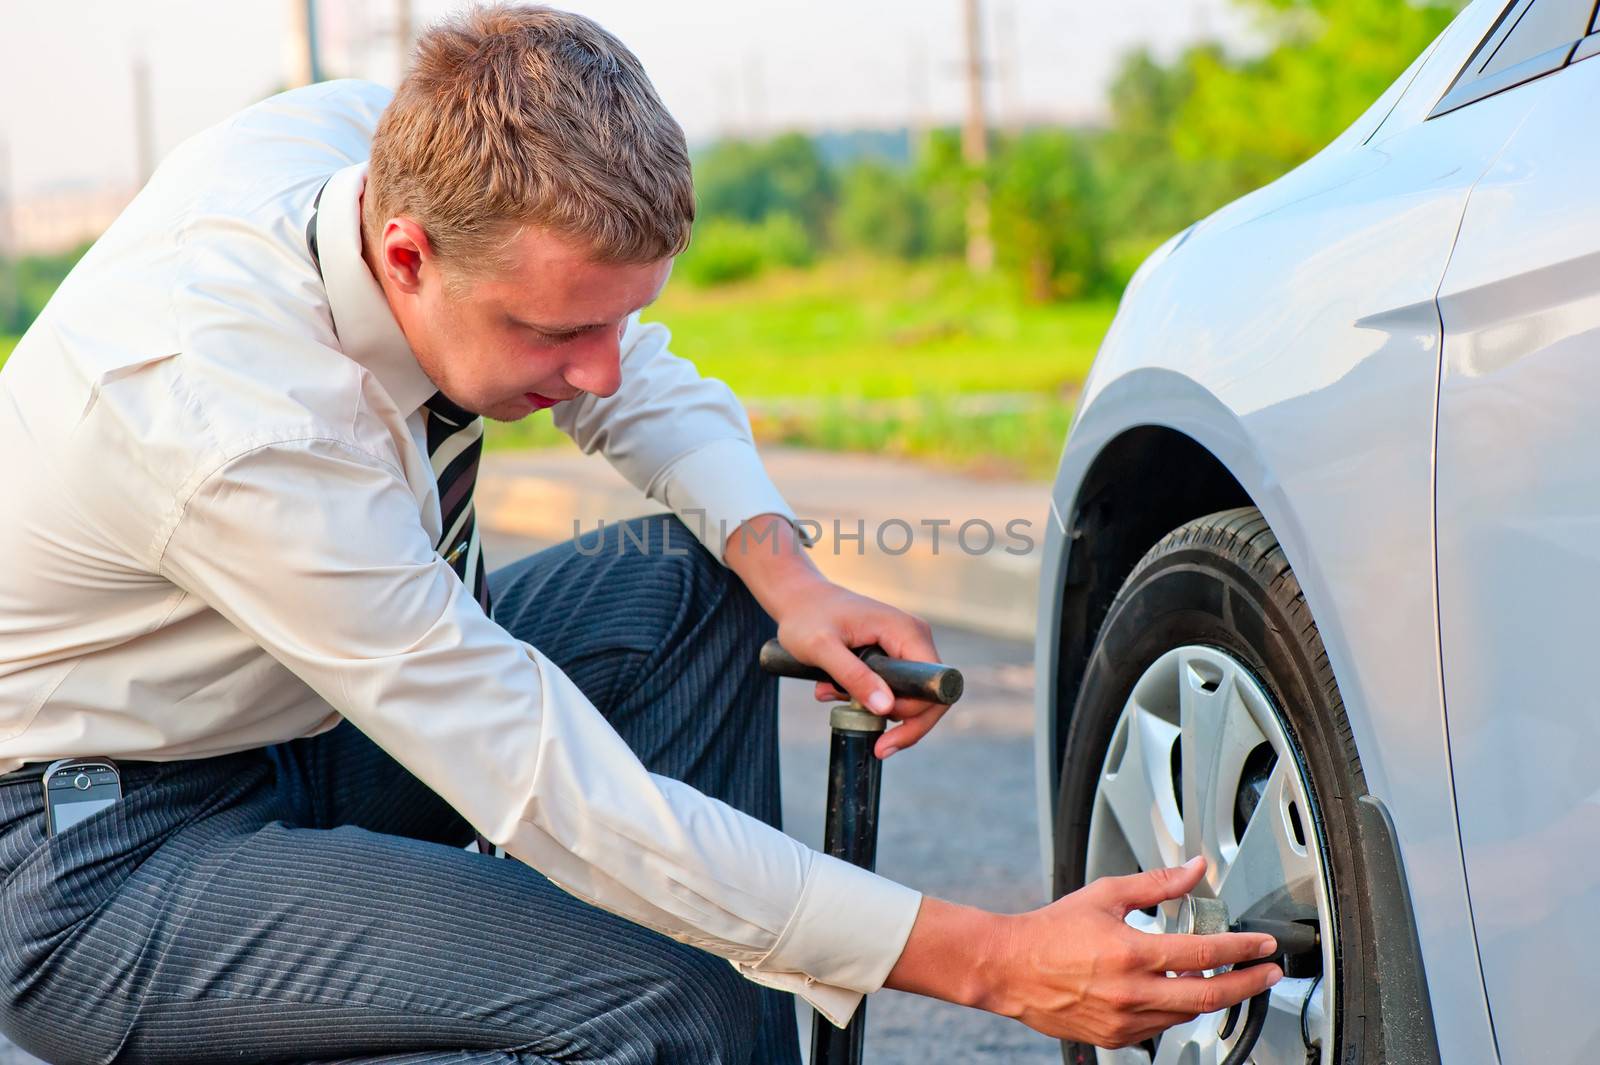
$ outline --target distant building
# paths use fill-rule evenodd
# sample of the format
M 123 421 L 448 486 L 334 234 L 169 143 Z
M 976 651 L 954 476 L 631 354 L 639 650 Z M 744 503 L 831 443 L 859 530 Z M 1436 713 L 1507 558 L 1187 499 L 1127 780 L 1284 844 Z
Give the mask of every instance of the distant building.
M 90 187 L 67 187 L 17 198 L 11 203 L 8 247 L 0 251 L 16 256 L 54 253 L 68 250 L 98 237 L 129 203 L 137 190 L 130 186 L 94 186 Z

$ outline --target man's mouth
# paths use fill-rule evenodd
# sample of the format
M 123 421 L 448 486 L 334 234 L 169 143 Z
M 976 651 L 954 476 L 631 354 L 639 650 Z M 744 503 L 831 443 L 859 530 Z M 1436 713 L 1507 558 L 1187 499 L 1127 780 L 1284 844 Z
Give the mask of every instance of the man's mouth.
M 528 392 L 523 395 L 533 406 L 534 411 L 546 409 L 561 401 L 538 393 Z

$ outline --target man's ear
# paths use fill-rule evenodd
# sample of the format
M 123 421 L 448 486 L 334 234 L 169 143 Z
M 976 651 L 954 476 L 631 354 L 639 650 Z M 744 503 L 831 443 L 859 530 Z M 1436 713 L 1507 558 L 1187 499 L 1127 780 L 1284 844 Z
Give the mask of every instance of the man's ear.
M 419 225 L 406 217 L 395 217 L 386 221 L 379 243 L 379 265 L 396 289 L 414 296 L 420 287 L 421 274 L 425 265 L 432 267 L 434 254 L 427 237 Z

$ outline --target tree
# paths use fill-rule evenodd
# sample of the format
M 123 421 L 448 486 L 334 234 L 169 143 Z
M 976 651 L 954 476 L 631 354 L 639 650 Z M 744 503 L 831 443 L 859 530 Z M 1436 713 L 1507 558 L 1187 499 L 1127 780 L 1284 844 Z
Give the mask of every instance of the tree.
M 840 181 L 840 197 L 834 220 L 834 231 L 840 245 L 909 260 L 921 256 L 928 246 L 928 206 L 907 170 L 873 159 L 862 159 L 844 172 Z
M 1088 294 L 1098 288 L 1106 277 L 1103 238 L 1098 216 L 1098 192 L 1088 149 L 1081 138 L 1064 130 L 1030 131 L 1004 145 L 997 161 L 998 169 L 994 184 L 994 226 L 1000 262 L 1022 278 L 1032 299 L 1068 299 Z
M 1110 90 L 1111 124 L 1092 144 L 1105 231 L 1123 238 L 1161 238 L 1292 169 L 1331 141 L 1369 106 L 1449 22 L 1461 5 L 1457 0 L 1234 0 L 1254 17 L 1265 47 L 1250 55 L 1234 55 L 1212 41 L 1192 47 L 1167 64 L 1142 51 L 1124 58 Z
M 834 178 L 812 139 L 800 133 L 788 133 L 764 142 L 718 141 L 697 158 L 694 165 L 699 214 L 706 219 L 730 219 L 756 224 L 773 214 L 788 214 L 801 223 L 816 243 L 824 238 L 836 195 Z
M 1164 236 L 1183 228 L 1215 204 L 1213 191 L 1219 184 L 1217 166 L 1210 160 L 1181 158 L 1172 146 L 1187 100 L 1193 91 L 1192 57 L 1163 66 L 1143 48 L 1125 56 L 1108 90 L 1111 124 L 1093 143 L 1102 222 L 1108 233 Z
M 931 130 L 918 157 L 913 176 L 913 186 L 922 198 L 926 215 L 925 253 L 941 257 L 964 254 L 966 244 L 967 185 L 972 175 L 962 156 L 960 137 L 954 129 Z
M 1253 13 L 1272 47 L 1261 55 L 1236 60 L 1215 49 L 1192 52 L 1183 59 L 1193 83 L 1174 128 L 1174 149 L 1183 161 L 1210 159 L 1225 172 L 1225 180 L 1214 194 L 1228 199 L 1270 181 L 1311 156 L 1339 134 L 1371 104 L 1452 19 L 1462 4 L 1445 0 L 1235 0 Z
M 9 270 L 15 286 L 15 297 L 9 308 L 6 320 L 0 320 L 0 333 L 21 334 L 27 330 L 61 282 L 91 246 L 86 243 L 68 251 L 44 255 L 24 256 L 8 264 L 0 264 L 0 271 Z

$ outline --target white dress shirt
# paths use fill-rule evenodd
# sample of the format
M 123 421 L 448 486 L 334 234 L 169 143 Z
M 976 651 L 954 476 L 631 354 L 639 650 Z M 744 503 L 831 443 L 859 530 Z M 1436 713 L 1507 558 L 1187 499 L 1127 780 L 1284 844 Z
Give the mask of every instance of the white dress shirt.
M 826 856 L 676 781 L 650 774 L 559 667 L 488 619 L 435 549 L 441 517 L 418 408 L 436 389 L 417 364 L 360 254 L 358 210 L 371 134 L 390 93 L 375 85 L 343 80 L 269 98 L 181 145 L 67 279 L 0 373 L 0 771 L 73 754 L 163 760 L 214 756 L 321 733 L 347 717 L 494 841 L 577 896 L 731 961 L 751 979 L 799 993 L 840 1023 L 895 964 L 920 904 L 918 893 Z M 742 409 L 727 388 L 668 351 L 666 329 L 631 320 L 622 341 L 622 385 L 613 397 L 560 403 L 552 416 L 585 450 L 599 450 L 635 485 L 682 516 L 720 558 L 722 531 L 762 512 L 793 516 L 761 467 Z M 305 243 L 314 198 L 322 187 L 318 228 L 320 277 Z

